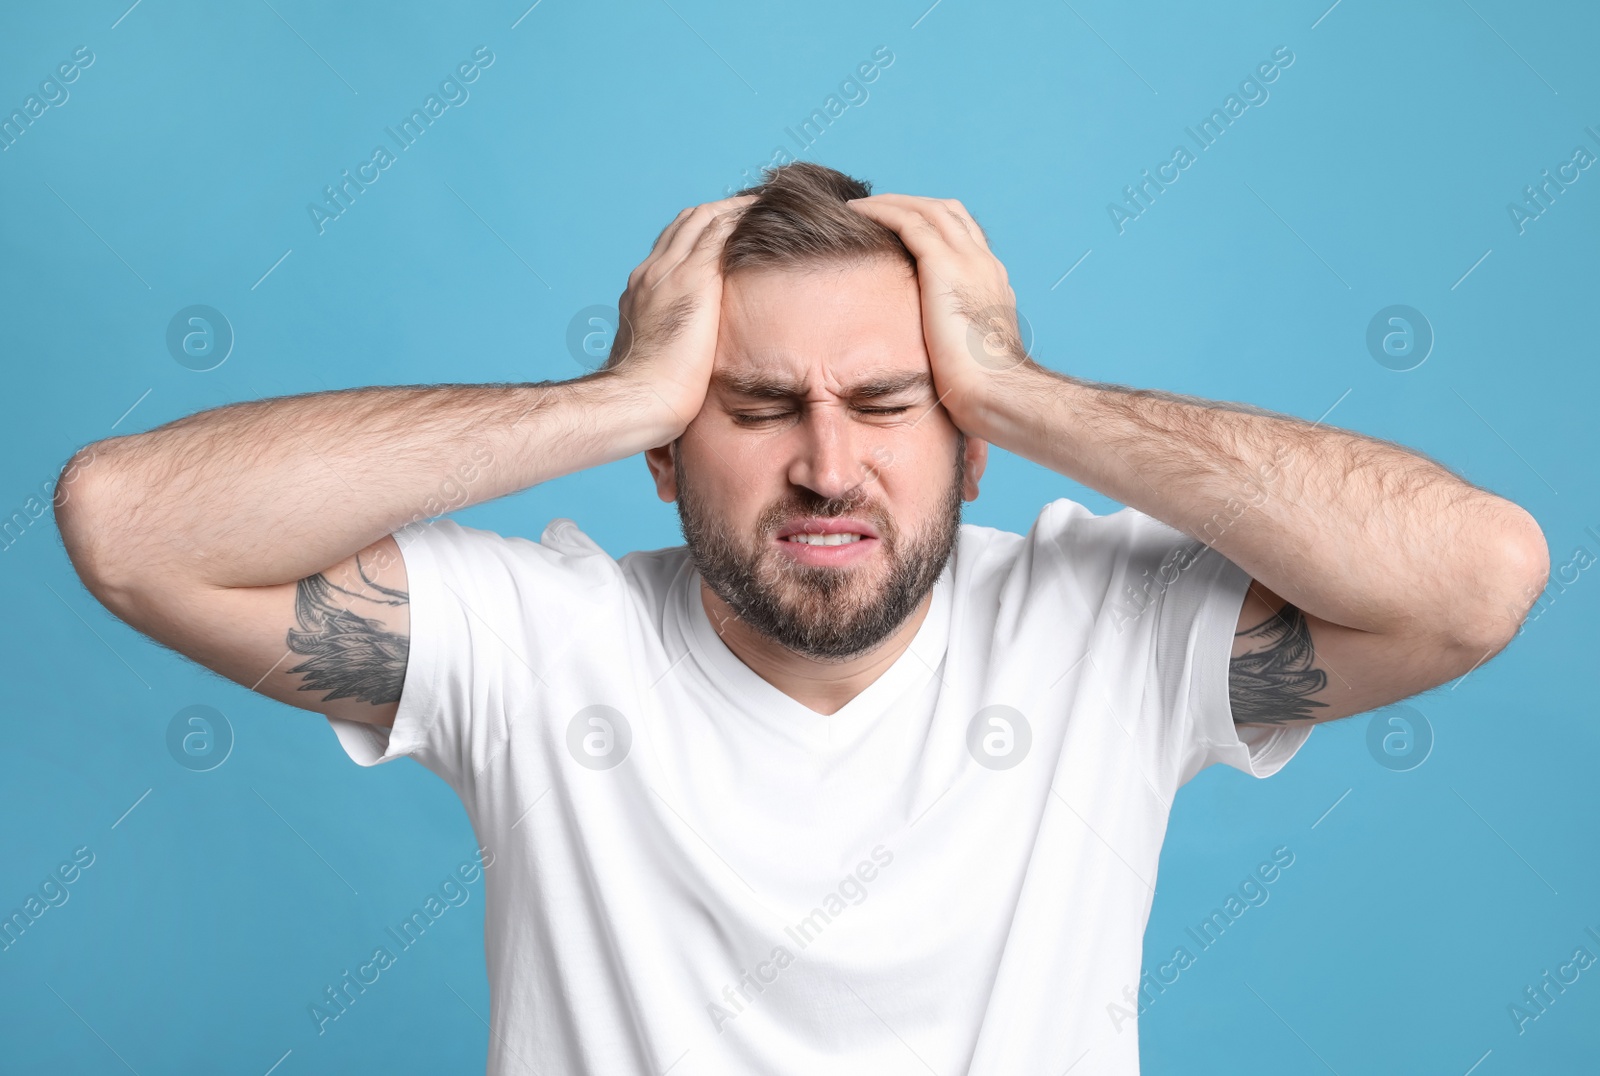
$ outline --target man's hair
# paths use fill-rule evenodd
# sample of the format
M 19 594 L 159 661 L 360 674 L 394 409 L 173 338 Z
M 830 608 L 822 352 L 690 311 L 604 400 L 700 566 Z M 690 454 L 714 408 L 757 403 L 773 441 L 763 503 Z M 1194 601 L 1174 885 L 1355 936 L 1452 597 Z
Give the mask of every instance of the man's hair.
M 724 276 L 746 269 L 791 269 L 833 264 L 854 264 L 873 259 L 900 260 L 915 274 L 916 260 L 893 230 L 847 207 L 846 200 L 871 195 L 871 183 L 807 160 L 763 168 L 762 182 L 736 193 L 757 195 L 757 200 L 749 205 L 725 241 L 720 267 Z

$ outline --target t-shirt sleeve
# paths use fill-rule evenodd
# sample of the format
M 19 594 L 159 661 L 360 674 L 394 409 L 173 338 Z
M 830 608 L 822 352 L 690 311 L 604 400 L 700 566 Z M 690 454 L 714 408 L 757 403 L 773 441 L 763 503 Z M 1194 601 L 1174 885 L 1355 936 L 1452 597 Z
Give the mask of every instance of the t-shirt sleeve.
M 1154 612 L 1154 691 L 1172 704 L 1179 786 L 1205 767 L 1219 762 L 1261 779 L 1278 772 L 1310 736 L 1310 725 L 1238 728 L 1233 721 L 1229 687 L 1229 664 L 1239 616 L 1250 581 L 1249 574 L 1216 550 L 1165 525 L 1147 521 L 1170 535 L 1170 541 L 1153 543 L 1148 548 L 1162 557 L 1158 564 L 1148 566 L 1157 582 L 1164 582 Z
M 406 567 L 410 625 L 407 665 L 393 728 L 328 717 L 342 749 L 360 766 L 372 766 L 410 755 L 463 794 L 504 742 L 508 701 L 526 697 L 553 676 L 566 647 L 583 635 L 582 624 L 605 613 L 622 584 L 617 564 L 567 519 L 553 520 L 538 542 L 463 526 L 448 518 L 409 524 L 394 533 Z

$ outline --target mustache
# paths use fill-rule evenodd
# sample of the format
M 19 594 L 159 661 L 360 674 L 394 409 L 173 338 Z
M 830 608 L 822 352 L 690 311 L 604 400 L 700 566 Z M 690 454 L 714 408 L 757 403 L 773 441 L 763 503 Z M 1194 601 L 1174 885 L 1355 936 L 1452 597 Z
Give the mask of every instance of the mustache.
M 893 518 L 879 506 L 865 497 L 851 498 L 815 499 L 808 502 L 791 500 L 773 506 L 763 512 L 757 522 L 757 532 L 764 535 L 773 533 L 790 520 L 802 516 L 830 519 L 851 516 L 871 522 L 886 538 L 895 531 Z

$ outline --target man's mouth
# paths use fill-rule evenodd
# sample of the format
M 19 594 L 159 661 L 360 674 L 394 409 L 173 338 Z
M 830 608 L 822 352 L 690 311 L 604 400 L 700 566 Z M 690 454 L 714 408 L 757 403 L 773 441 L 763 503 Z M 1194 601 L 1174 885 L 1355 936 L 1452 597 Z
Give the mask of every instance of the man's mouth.
M 775 537 L 780 544 L 803 563 L 822 565 L 838 565 L 852 562 L 877 543 L 879 536 L 875 527 L 861 519 L 846 517 L 811 517 L 793 520 L 780 529 Z
M 784 541 L 792 542 L 815 546 L 835 546 L 861 541 L 864 536 L 852 533 L 820 534 L 800 533 L 787 536 Z
M 777 532 L 779 540 L 802 540 L 844 538 L 878 538 L 879 534 L 876 528 L 864 520 L 853 517 L 804 517 L 791 520 Z

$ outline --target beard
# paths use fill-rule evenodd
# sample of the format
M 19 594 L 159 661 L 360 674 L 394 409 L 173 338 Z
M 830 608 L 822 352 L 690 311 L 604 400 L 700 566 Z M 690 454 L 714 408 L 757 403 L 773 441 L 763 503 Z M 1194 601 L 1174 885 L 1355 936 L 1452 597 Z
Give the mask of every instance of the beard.
M 938 507 L 925 528 L 903 534 L 893 517 L 868 499 L 861 485 L 848 498 L 826 499 L 800 487 L 792 498 L 765 509 L 758 520 L 752 540 L 743 541 L 706 509 L 681 463 L 681 442 L 674 447 L 673 460 L 680 524 L 691 558 L 707 586 L 755 631 L 792 651 L 816 661 L 839 663 L 871 651 L 899 629 L 936 583 L 955 548 L 961 522 L 965 435 L 958 432 L 953 471 Z M 867 564 L 836 568 L 796 563 L 776 547 L 773 536 L 785 522 L 799 516 L 836 517 L 853 515 L 876 526 L 882 550 Z

